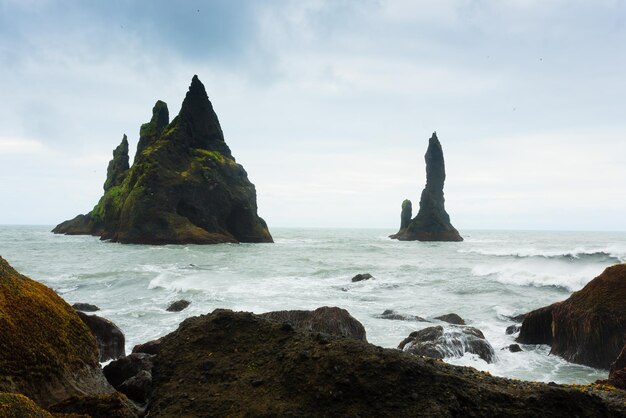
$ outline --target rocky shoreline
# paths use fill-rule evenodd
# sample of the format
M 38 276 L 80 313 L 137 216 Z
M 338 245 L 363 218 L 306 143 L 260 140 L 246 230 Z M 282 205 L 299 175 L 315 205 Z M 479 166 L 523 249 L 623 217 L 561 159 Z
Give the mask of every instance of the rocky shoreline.
M 412 334 L 395 349 L 386 349 L 367 343 L 365 328 L 343 308 L 325 307 L 312 311 L 279 311 L 260 315 L 222 310 L 184 320 L 177 330 L 157 340 L 136 346 L 128 356 L 116 332 L 104 318 L 89 328 L 84 321 L 96 321 L 97 316 L 80 314 L 50 289 L 16 272 L 4 259 L 0 259 L 0 416 L 90 416 L 97 417 L 250 416 L 626 416 L 626 393 L 623 384 L 626 373 L 624 350 L 615 354 L 609 380 L 590 385 L 558 385 L 499 378 L 471 368 L 449 365 L 438 359 L 470 351 L 487 359 L 495 353 L 479 330 L 465 325 L 463 318 L 450 314 L 424 321 L 433 322 L 433 326 Z M 579 301 L 594 301 L 596 292 L 607 295 L 607 285 L 619 299 L 626 265 L 618 265 L 608 269 L 586 287 L 558 306 L 568 305 L 573 312 L 581 312 Z M 521 329 L 511 328 L 521 343 L 533 331 L 543 341 L 561 335 L 546 332 L 545 325 L 554 309 L 544 309 L 521 316 Z M 115 359 L 102 370 L 98 362 L 105 350 Z M 609 322 L 599 322 L 597 332 L 604 336 L 611 335 L 603 326 Z M 585 310 L 594 320 L 606 310 Z M 416 320 L 394 312 L 391 320 Z M 622 325 L 615 317 L 622 305 L 618 303 L 609 316 Z M 93 312 L 98 307 L 79 305 Z

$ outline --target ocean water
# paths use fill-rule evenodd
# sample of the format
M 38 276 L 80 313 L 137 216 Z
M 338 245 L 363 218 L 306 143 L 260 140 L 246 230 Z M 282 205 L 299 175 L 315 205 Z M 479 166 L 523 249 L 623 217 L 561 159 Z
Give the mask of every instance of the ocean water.
M 454 364 L 472 366 L 499 376 L 559 383 L 584 383 L 607 377 L 607 371 L 572 364 L 550 354 L 547 346 L 522 345 L 523 353 L 511 353 L 500 349 L 514 343 L 514 336 L 506 335 L 505 328 L 513 323 L 507 316 L 523 313 L 566 298 L 611 265 L 626 261 L 626 232 L 571 232 L 461 231 L 466 241 L 459 243 L 400 242 L 386 238 L 393 230 L 371 229 L 292 229 L 272 228 L 275 244 L 230 244 L 206 246 L 145 246 L 110 243 L 88 236 L 63 236 L 50 233 L 51 226 L 0 226 L 0 254 L 19 271 L 53 288 L 69 302 L 86 302 L 96 304 L 102 309 L 98 314 L 115 322 L 126 334 L 128 353 L 134 345 L 170 333 L 185 318 L 224 308 L 258 313 L 288 309 L 314 309 L 321 306 L 338 306 L 346 309 L 366 327 L 368 342 L 385 347 L 396 347 L 410 332 L 441 323 L 435 320 L 431 323 L 381 319 L 376 317 L 389 308 L 403 314 L 432 318 L 450 312 L 458 313 L 468 324 L 481 329 L 497 354 L 496 363 L 488 364 L 473 355 L 445 360 Z M 165 312 L 168 303 L 183 298 L 193 303 L 181 313 Z M 351 278 L 358 273 L 371 273 L 376 279 L 352 283 Z

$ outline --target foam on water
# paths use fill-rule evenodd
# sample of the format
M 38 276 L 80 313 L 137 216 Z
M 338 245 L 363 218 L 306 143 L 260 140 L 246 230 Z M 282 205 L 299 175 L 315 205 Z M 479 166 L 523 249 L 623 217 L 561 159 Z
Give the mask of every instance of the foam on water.
M 514 337 L 503 332 L 512 323 L 508 316 L 526 312 L 566 298 L 610 265 L 626 260 L 626 233 L 580 233 L 464 231 L 465 243 L 421 243 L 390 240 L 387 235 L 396 231 L 331 229 L 271 229 L 277 243 L 203 246 L 143 246 L 106 243 L 90 236 L 61 236 L 49 234 L 50 227 L 0 227 L 0 254 L 19 271 L 54 288 L 69 302 L 90 302 L 101 307 L 99 314 L 114 321 L 126 334 L 128 351 L 136 344 L 156 338 L 174 330 L 184 318 L 207 313 L 219 308 L 258 312 L 289 309 L 314 309 L 321 306 L 338 306 L 346 309 L 366 327 L 368 341 L 386 347 L 395 347 L 413 331 L 441 323 L 431 318 L 452 312 L 459 314 L 468 324 L 481 330 L 496 351 L 497 361 L 490 365 L 473 355 L 446 359 L 452 363 L 472 366 L 498 375 L 535 380 L 565 382 L 587 382 L 606 377 L 607 372 L 568 363 L 549 354 L 548 346 L 523 346 L 522 354 L 500 350 L 514 342 Z M 382 319 L 379 314 L 388 309 L 425 318 L 432 322 L 405 321 Z M 179 313 L 165 312 L 169 303 L 179 299 L 191 300 L 190 307 Z M 371 273 L 375 279 L 352 283 L 350 278 L 359 273 Z

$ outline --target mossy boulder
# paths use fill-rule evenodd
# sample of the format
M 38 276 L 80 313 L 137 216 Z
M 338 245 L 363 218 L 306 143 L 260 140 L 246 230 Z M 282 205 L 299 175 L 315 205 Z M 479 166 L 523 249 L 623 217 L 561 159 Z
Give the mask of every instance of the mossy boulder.
M 12 393 L 0 392 L 0 417 L 5 418 L 48 418 L 59 417 L 59 415 L 54 415 L 43 409 L 30 399 L 22 394 Z M 77 418 L 80 416 L 73 416 Z
M 170 122 L 166 103 L 159 101 L 154 107 L 151 121 L 141 126 L 139 144 L 132 167 L 125 169 L 129 151 L 124 141 L 114 152 L 114 157 L 109 166 L 104 195 L 91 212 L 60 224 L 52 230 L 56 233 L 95 235 L 114 242 L 146 244 L 201 244 L 251 242 L 273 242 L 265 222 L 257 214 L 256 190 L 243 167 L 237 163 L 224 139 L 221 127 L 202 83 L 195 75 L 178 116 Z
M 411 355 L 392 349 L 385 349 L 358 340 L 302 331 L 252 314 L 218 310 L 211 314 L 187 319 L 172 333 L 164 337 L 153 371 L 153 387 L 152 398 L 148 405 L 148 417 L 250 416 L 333 417 L 356 416 L 371 417 L 426 416 L 456 417 L 501 416 L 513 417 L 568 416 L 604 417 L 625 415 L 626 408 L 622 400 L 611 403 L 582 391 L 559 386 L 497 378 L 470 368 L 451 366 L 440 361 Z
M 138 418 L 140 415 L 140 409 L 135 405 L 124 395 L 118 392 L 108 394 L 87 396 L 75 396 L 58 403 L 49 407 L 50 411 L 57 413 L 59 417 L 73 417 L 82 416 L 94 418 Z
M 573 293 L 567 300 L 527 313 L 524 319 L 518 340 L 522 343 L 547 344 L 551 345 L 551 354 L 559 355 L 569 361 L 594 367 L 608 369 L 613 361 L 617 358 L 626 342 L 626 264 L 620 264 L 605 269 L 603 273 L 589 282 L 582 290 Z
M 0 391 L 22 393 L 41 405 L 46 406 L 75 395 L 108 393 L 113 390 L 104 377 L 98 362 L 98 350 L 95 339 L 73 308 L 62 299 L 51 289 L 18 273 L 0 256 Z
M 411 201 L 407 199 L 402 202 L 401 225 L 398 232 L 389 238 L 405 241 L 464 241 L 458 232 L 452 225 L 448 214 L 445 209 L 443 189 L 445 180 L 445 165 L 442 147 L 435 132 L 429 140 L 429 144 L 425 155 L 427 183 L 421 194 L 419 213 L 412 219 L 412 206 Z

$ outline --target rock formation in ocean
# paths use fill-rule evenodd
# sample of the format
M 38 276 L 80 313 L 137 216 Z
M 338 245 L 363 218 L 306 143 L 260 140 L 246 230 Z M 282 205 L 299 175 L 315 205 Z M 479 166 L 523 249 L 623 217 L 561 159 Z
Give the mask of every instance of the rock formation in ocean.
M 53 229 L 54 233 L 95 235 L 107 240 L 124 243 L 153 244 L 200 244 L 248 242 L 273 242 L 266 224 L 257 214 L 256 191 L 243 167 L 237 163 L 225 141 L 218 119 L 203 85 L 195 75 L 178 116 L 170 122 L 167 106 L 162 100 L 155 104 L 151 121 L 141 126 L 139 143 L 132 167 L 128 166 L 128 143 L 126 136 L 115 150 L 107 171 L 107 178 L 104 185 L 105 193 L 91 212 L 60 224 Z
M 499 378 L 471 368 L 453 366 L 437 360 L 407 354 L 398 350 L 381 348 L 359 340 L 299 330 L 252 314 L 218 310 L 211 314 L 185 319 L 177 330 L 163 338 L 161 349 L 154 362 L 151 398 L 147 407 L 147 415 L 154 418 L 184 416 L 247 416 L 338 417 L 351 416 L 374 417 L 426 416 L 433 417 L 476 417 L 499 416 L 513 417 L 574 416 L 624 416 L 626 407 L 620 395 L 613 399 L 591 395 L 592 387 L 574 389 L 561 386 Z
M 410 200 L 404 200 L 402 206 L 400 230 L 389 238 L 405 241 L 417 240 L 422 241 L 462 241 L 463 239 L 455 228 L 451 225 L 449 214 L 445 211 L 443 190 L 445 178 L 445 166 L 442 148 L 436 134 L 432 134 L 425 157 L 426 165 L 426 185 L 421 195 L 419 211 L 415 218 L 411 219 L 412 213 L 412 205 Z
M 567 300 L 530 312 L 525 316 L 517 341 L 526 344 L 551 344 L 551 354 L 558 355 L 569 361 L 607 370 L 618 356 L 626 343 L 626 264 L 619 264 L 608 268 L 600 275 L 592 280 L 581 290 L 573 293 Z
M 24 394 L 40 405 L 45 407 L 73 396 L 92 395 L 111 393 L 113 389 L 106 381 L 98 363 L 98 350 L 95 339 L 74 309 L 49 288 L 16 272 L 4 259 L 0 257 L 0 392 L 12 392 Z

